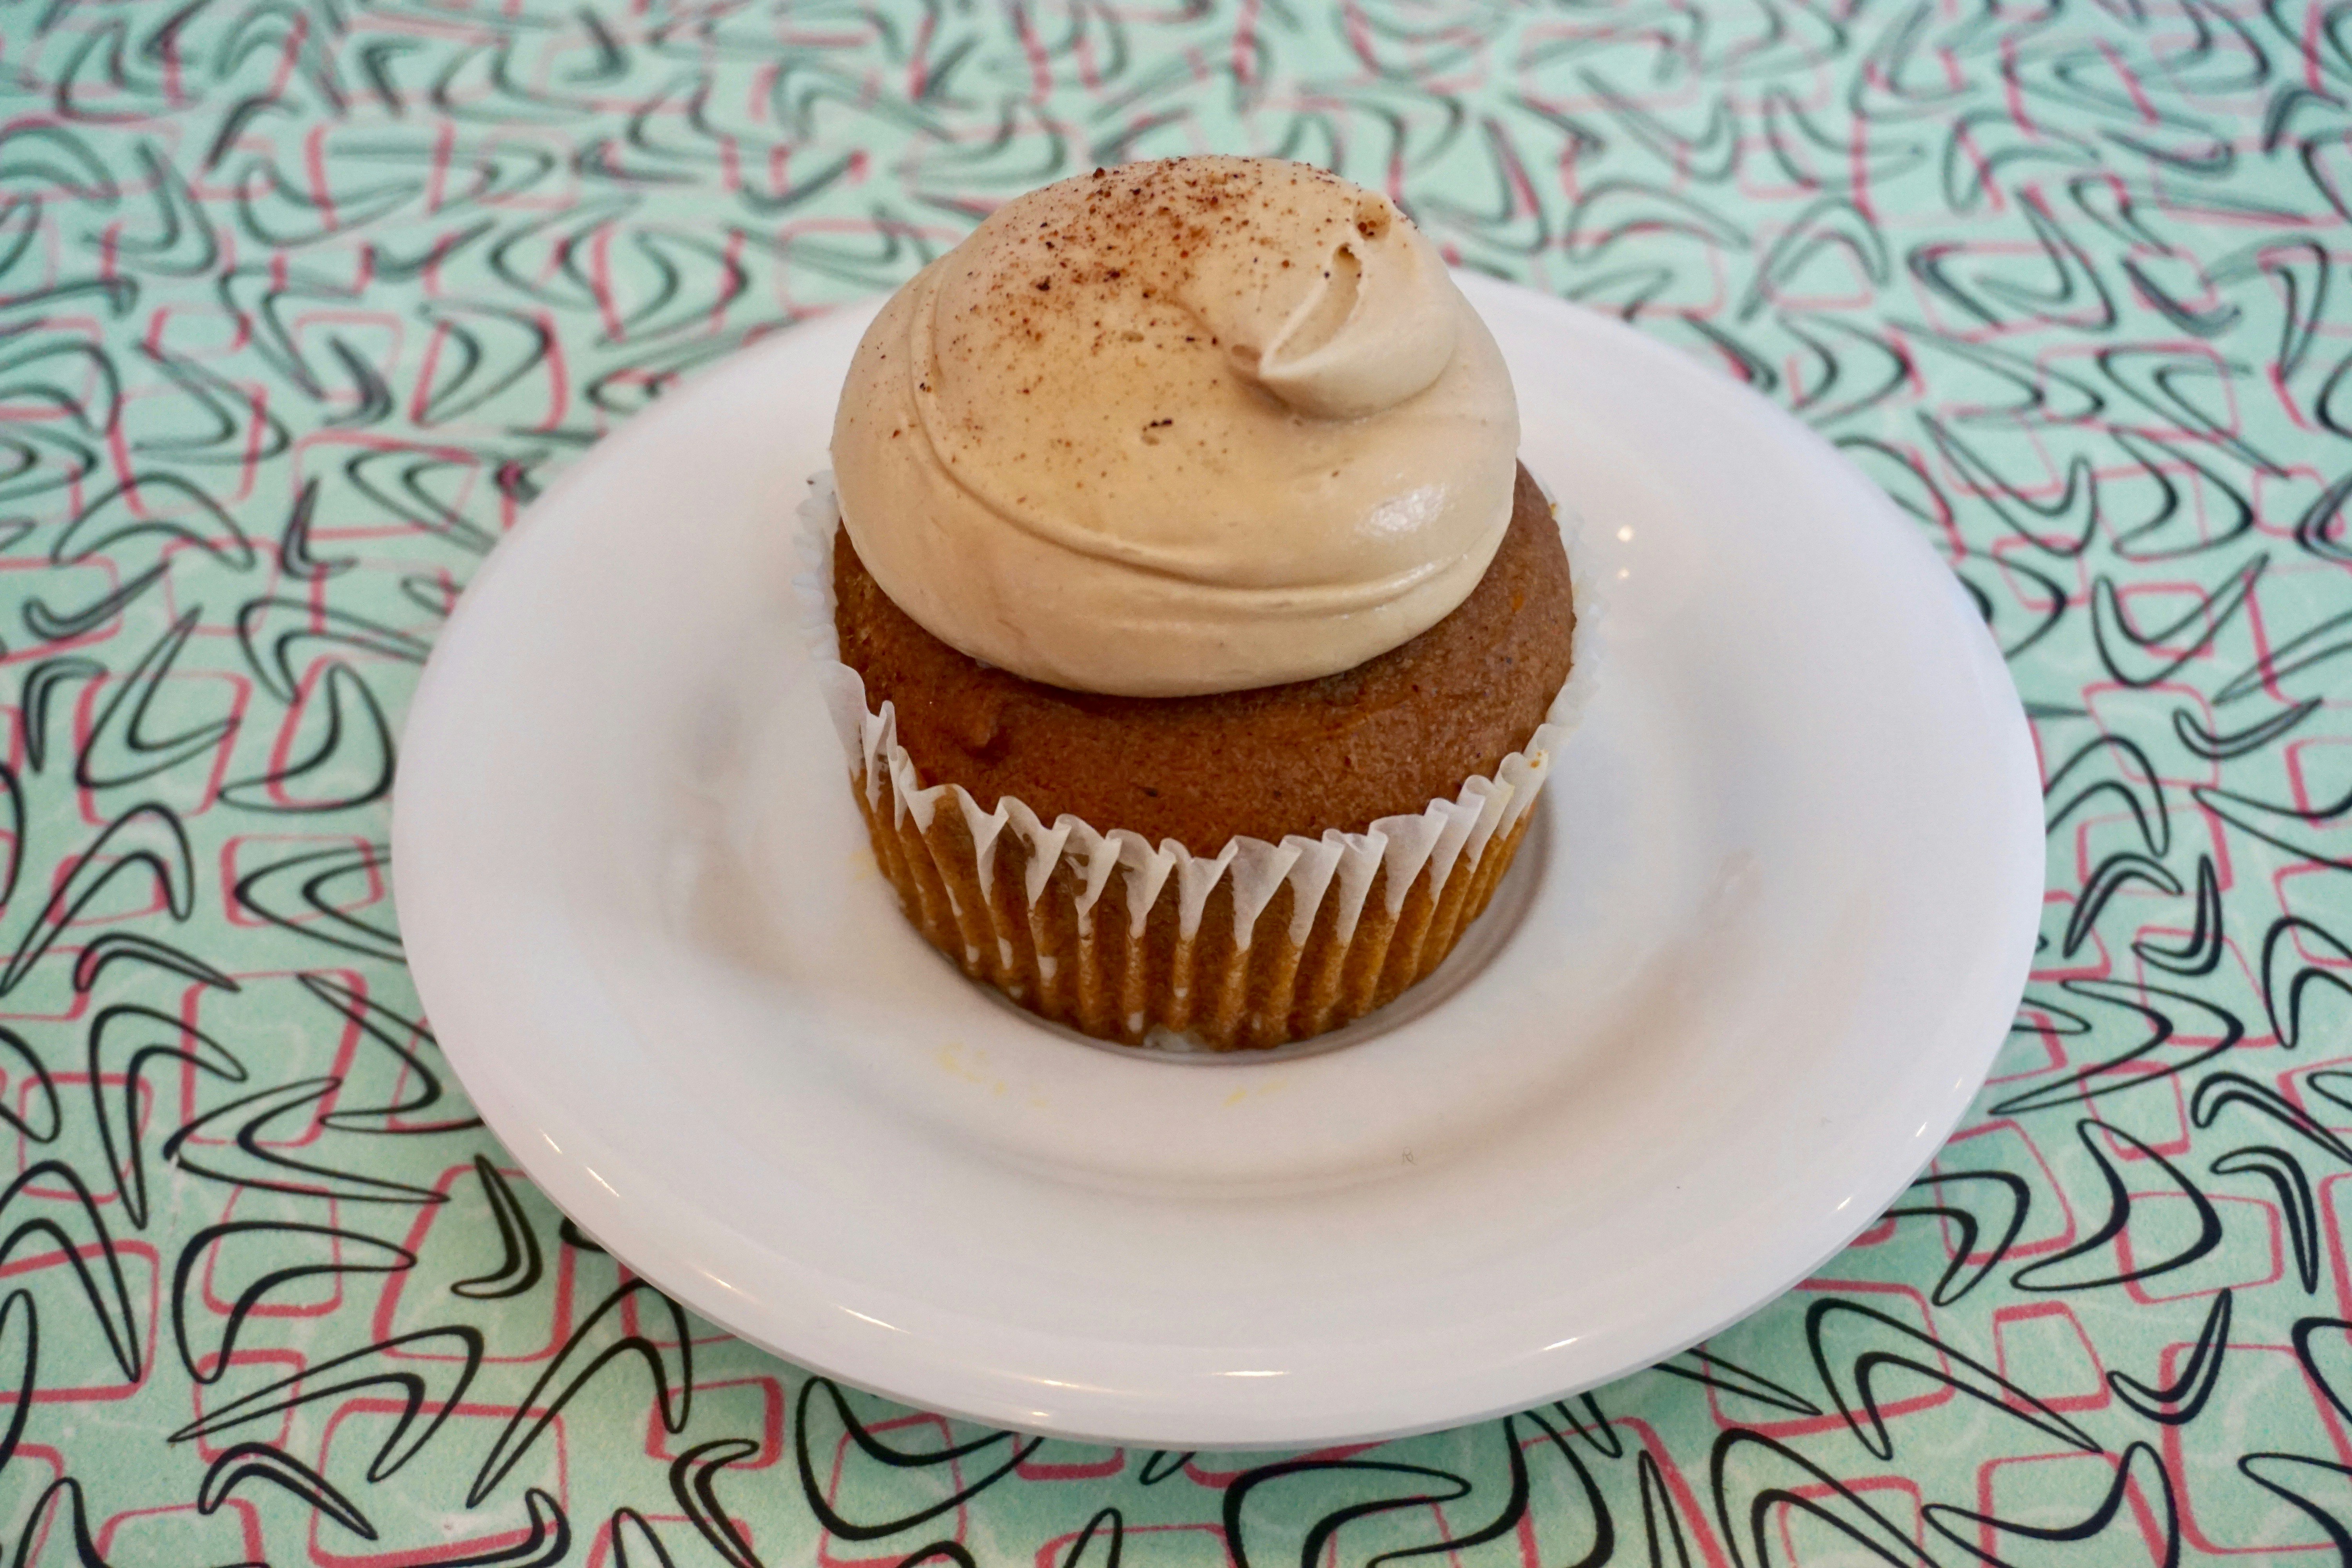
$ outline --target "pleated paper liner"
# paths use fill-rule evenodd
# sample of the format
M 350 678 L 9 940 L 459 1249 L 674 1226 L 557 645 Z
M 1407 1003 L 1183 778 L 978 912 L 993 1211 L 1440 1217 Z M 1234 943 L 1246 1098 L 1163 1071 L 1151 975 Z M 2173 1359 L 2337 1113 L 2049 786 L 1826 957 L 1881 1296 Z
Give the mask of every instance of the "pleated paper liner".
M 1524 837 L 1552 757 L 1589 690 L 1587 608 L 1580 592 L 1574 673 L 1526 748 L 1419 813 L 1381 818 L 1363 832 L 1286 837 L 1278 845 L 1237 836 L 1213 857 L 1064 814 L 1050 825 L 1013 796 L 984 812 L 961 785 L 926 784 L 897 737 L 893 705 L 869 710 L 861 677 L 838 660 L 830 559 L 839 515 L 829 476 L 819 477 L 801 509 L 803 575 L 797 580 L 809 646 L 879 866 L 919 933 L 971 975 L 1041 1016 L 1101 1039 L 1136 1045 L 1174 1037 L 1193 1049 L 1266 1048 L 1324 1033 L 1385 1005 L 1437 967 L 1487 904 Z

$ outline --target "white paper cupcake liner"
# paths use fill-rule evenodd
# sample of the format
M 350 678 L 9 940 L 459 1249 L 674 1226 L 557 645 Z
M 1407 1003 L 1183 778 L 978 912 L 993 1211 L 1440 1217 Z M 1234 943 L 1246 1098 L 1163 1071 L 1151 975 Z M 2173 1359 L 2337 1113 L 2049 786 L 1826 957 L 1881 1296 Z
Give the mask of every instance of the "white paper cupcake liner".
M 816 476 L 799 510 L 803 574 L 794 580 L 808 650 L 882 866 L 919 930 L 971 973 L 1041 1015 L 1101 1037 L 1136 1043 L 1170 1033 L 1195 1049 L 1269 1047 L 1324 1031 L 1381 1005 L 1434 968 L 1485 905 L 1516 847 L 1557 751 L 1589 700 L 1600 646 L 1600 616 L 1580 572 L 1571 675 L 1526 747 L 1420 812 L 1380 818 L 1362 832 L 1286 837 L 1278 843 L 1236 836 L 1212 856 L 1064 814 L 1049 824 L 1011 795 L 984 811 L 961 784 L 926 784 L 898 737 L 894 705 L 870 710 L 861 676 L 840 660 L 831 558 L 840 514 L 830 473 Z

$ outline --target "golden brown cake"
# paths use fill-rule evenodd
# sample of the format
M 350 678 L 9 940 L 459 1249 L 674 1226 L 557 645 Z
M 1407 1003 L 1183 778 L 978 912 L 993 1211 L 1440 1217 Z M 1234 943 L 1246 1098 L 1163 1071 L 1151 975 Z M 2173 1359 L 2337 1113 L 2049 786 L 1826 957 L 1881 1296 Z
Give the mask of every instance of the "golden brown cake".
M 1360 833 L 1379 817 L 1417 811 L 1526 746 L 1568 676 L 1574 620 L 1568 564 L 1558 527 L 1535 481 L 1520 469 L 1512 523 L 1490 567 L 1468 599 L 1435 626 L 1386 653 L 1335 675 L 1273 687 L 1188 698 L 1139 699 L 1076 692 L 1027 680 L 961 654 L 923 629 L 880 592 L 844 532 L 835 542 L 834 579 L 841 659 L 862 677 L 868 702 L 896 704 L 897 733 L 925 782 L 959 784 L 987 811 L 1011 795 L 1048 822 L 1066 813 L 1213 855 L 1236 835 L 1273 841 L 1334 829 Z

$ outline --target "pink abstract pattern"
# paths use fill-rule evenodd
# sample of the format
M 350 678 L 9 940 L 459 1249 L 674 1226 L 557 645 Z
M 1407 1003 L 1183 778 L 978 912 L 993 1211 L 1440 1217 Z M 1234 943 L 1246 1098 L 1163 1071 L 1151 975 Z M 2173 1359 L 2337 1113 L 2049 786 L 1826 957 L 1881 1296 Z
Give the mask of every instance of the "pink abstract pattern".
M 1037 1563 L 1905 1564 L 2352 1561 L 2352 14 L 2337 0 L 1722 0 L 692 4 L 7 0 L 0 16 L 0 1105 L 16 1162 L 0 1194 L 0 1548 L 15 1564 Z M 1983 608 L 2032 706 L 2049 792 L 2050 888 L 2039 968 L 1995 1081 L 1914 1194 L 1790 1298 L 1651 1373 L 1502 1421 L 1402 1443 L 1285 1458 L 1100 1450 L 970 1428 L 844 1390 L 725 1338 L 635 1279 L 549 1208 L 480 1128 L 441 1059 L 403 969 L 383 851 L 397 724 L 423 656 L 478 561 L 565 461 L 681 374 L 800 316 L 895 285 L 1006 195 L 1094 163 L 1200 149 L 1286 153 L 1391 190 L 1458 260 L 1620 313 L 1781 400 L 1856 458 L 1943 551 Z

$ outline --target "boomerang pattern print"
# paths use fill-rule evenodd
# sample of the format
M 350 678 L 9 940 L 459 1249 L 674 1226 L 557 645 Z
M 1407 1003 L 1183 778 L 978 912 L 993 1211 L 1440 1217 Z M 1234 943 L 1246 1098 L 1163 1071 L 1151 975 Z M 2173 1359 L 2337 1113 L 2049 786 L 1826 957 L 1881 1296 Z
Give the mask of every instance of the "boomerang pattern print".
M 0 1119 L 16 1155 L 0 1193 L 0 1549 L 14 1564 L 1646 1564 L 2352 1562 L 2352 6 L 2340 0 L 1637 0 L 1535 5 L 1363 0 L 624 5 L 599 0 L 0 0 Z M 1970 588 L 2028 698 L 2047 781 L 2051 877 L 2037 972 L 1996 1076 L 1927 1178 L 1819 1277 L 1705 1346 L 1594 1394 L 1423 1439 L 1279 1458 L 1095 1449 L 973 1428 L 868 1399 L 727 1339 L 619 1268 L 535 1194 L 450 1079 L 404 970 L 384 850 L 397 723 L 434 635 L 484 552 L 569 459 L 680 375 L 801 316 L 894 286 L 1010 195 L 1099 163 L 1207 149 L 1286 153 L 1391 191 L 1457 261 L 1620 313 L 1794 409 L 1884 484 Z

